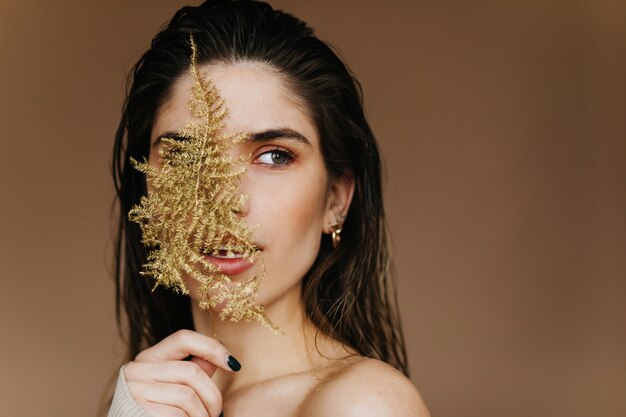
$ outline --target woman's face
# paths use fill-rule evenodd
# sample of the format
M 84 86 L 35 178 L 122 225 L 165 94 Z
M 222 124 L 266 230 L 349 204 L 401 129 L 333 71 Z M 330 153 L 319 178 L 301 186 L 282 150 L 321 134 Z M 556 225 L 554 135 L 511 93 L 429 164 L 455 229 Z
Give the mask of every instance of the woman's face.
M 260 287 L 257 301 L 269 310 L 275 301 L 289 297 L 299 297 L 299 284 L 317 256 L 322 234 L 346 212 L 352 192 L 352 184 L 348 179 L 329 182 L 321 152 L 317 130 L 307 114 L 294 102 L 294 97 L 274 71 L 260 64 L 243 62 L 234 64 L 215 64 L 200 66 L 201 73 L 213 82 L 227 109 L 223 134 L 247 133 L 251 139 L 237 145 L 230 152 L 231 156 L 250 155 L 245 164 L 245 170 L 240 179 L 240 192 L 248 196 L 241 213 L 253 234 L 254 244 L 260 249 L 262 261 L 265 266 L 266 276 Z M 153 129 L 150 163 L 155 166 L 159 165 L 158 145 L 153 145 L 159 136 L 180 131 L 193 117 L 190 113 L 188 100 L 193 84 L 193 77 L 186 72 L 174 85 L 170 97 L 159 110 Z M 217 254 L 212 259 L 233 281 L 242 281 L 260 273 L 260 266 L 244 260 L 223 259 Z M 186 284 L 193 298 L 198 298 L 198 282 L 187 277 Z

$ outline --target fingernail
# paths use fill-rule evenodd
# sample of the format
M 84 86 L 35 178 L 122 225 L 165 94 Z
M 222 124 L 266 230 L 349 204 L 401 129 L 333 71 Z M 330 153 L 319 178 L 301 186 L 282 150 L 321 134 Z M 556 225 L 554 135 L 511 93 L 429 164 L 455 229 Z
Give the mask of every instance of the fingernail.
M 227 359 L 227 363 L 230 368 L 234 371 L 239 371 L 241 368 L 241 364 L 231 355 L 229 355 Z

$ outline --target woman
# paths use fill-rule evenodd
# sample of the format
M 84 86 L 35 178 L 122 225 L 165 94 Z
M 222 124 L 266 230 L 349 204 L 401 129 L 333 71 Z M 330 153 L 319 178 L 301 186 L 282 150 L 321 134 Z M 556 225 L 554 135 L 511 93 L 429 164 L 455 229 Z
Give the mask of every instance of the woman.
M 216 416 L 429 415 L 426 407 L 408 378 L 405 347 L 389 275 L 385 220 L 382 203 L 380 162 L 375 139 L 364 117 L 358 83 L 335 54 L 302 21 L 257 1 L 213 1 L 179 10 L 135 66 L 114 148 L 113 169 L 121 209 L 117 249 L 117 290 L 118 322 L 126 317 L 129 363 L 121 369 L 110 415 L 193 416 Z M 248 198 L 233 212 L 250 227 L 256 257 L 248 258 L 234 250 L 215 247 L 201 255 L 204 268 L 212 265 L 229 280 L 228 287 L 253 280 L 263 269 L 263 280 L 253 298 L 266 323 L 215 319 L 225 313 L 225 301 L 206 304 L 198 276 L 186 269 L 180 287 L 190 295 L 182 295 L 159 286 L 141 274 L 152 253 L 142 245 L 142 228 L 150 222 L 125 217 L 159 187 L 144 174 L 162 170 L 171 147 L 190 138 L 181 133 L 199 116 L 190 107 L 190 93 L 205 79 L 226 109 L 218 125 L 227 137 L 246 131 L 246 138 L 225 151 L 230 159 L 242 161 L 244 172 L 238 179 L 238 190 Z M 282 334 L 276 336 L 266 329 L 273 326 Z M 135 161 L 146 159 L 143 169 Z

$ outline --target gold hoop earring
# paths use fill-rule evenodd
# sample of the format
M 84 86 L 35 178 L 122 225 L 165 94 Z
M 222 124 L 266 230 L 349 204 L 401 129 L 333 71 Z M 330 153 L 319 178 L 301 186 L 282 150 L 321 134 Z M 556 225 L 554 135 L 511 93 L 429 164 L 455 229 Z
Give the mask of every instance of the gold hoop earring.
M 342 231 L 343 225 L 343 218 L 339 215 L 335 224 L 330 226 L 330 232 L 331 230 L 333 248 L 336 249 L 339 245 L 341 240 L 341 236 L 340 235 Z

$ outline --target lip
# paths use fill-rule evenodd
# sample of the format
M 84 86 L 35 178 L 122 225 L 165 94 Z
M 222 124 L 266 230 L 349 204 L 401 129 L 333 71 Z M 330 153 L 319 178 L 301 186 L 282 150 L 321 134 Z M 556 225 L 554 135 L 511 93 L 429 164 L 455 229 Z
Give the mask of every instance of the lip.
M 251 259 L 240 256 L 230 257 L 232 258 L 217 257 L 209 255 L 203 255 L 207 260 L 217 266 L 222 273 L 226 275 L 236 275 L 241 274 L 248 270 L 254 263 Z

